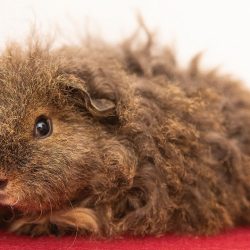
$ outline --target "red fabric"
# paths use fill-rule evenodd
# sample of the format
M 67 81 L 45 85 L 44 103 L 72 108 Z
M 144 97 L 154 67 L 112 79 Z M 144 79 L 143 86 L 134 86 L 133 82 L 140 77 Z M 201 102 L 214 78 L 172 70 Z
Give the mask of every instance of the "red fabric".
M 238 228 L 219 235 L 211 237 L 188 237 L 168 235 L 160 238 L 149 237 L 141 238 L 126 238 L 118 240 L 101 241 L 87 240 L 79 237 L 75 238 L 73 237 L 64 237 L 60 238 L 52 237 L 31 238 L 26 236 L 17 236 L 1 232 L 0 235 L 0 249 L 9 250 L 21 249 L 30 250 L 41 250 L 43 249 L 48 250 L 71 249 L 92 250 L 90 249 L 99 250 L 166 250 L 182 250 L 186 249 L 195 250 L 202 250 L 206 249 L 213 250 L 223 250 L 221 249 L 230 250 L 250 250 L 250 228 Z

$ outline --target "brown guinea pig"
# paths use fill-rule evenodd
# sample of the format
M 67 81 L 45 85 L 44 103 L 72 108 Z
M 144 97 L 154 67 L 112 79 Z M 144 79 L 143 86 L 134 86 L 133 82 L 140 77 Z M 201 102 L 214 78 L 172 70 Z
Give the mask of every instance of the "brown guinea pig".
M 124 235 L 159 235 L 164 233 L 211 234 L 235 226 L 250 223 L 250 93 L 236 81 L 218 74 L 214 70 L 205 72 L 198 68 L 198 58 L 195 58 L 187 69 L 180 69 L 171 50 L 163 48 L 157 52 L 153 49 L 150 36 L 148 43 L 134 46 L 133 40 L 124 42 L 122 46 L 114 46 L 98 43 L 79 46 L 65 46 L 59 49 L 52 49 L 35 41 L 26 47 L 10 44 L 0 57 L 0 203 L 8 210 L 13 211 L 6 220 L 2 214 L 2 224 L 12 232 L 34 235 L 76 233 L 80 235 L 92 235 L 96 237 L 114 237 Z

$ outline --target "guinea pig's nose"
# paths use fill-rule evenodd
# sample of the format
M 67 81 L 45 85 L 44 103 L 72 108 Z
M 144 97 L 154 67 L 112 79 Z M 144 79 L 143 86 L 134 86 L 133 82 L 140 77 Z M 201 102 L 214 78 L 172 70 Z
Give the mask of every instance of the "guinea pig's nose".
M 8 182 L 8 180 L 6 179 L 0 179 L 0 190 L 6 189 L 4 188 L 7 186 Z

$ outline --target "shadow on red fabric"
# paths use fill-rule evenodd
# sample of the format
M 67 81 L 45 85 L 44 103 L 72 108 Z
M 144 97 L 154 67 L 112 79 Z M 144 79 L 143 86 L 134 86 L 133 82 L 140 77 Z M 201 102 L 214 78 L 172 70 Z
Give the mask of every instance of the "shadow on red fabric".
M 89 240 L 79 237 L 63 237 L 59 238 L 53 237 L 47 237 L 31 238 L 27 236 L 18 236 L 2 232 L 0 234 L 0 249 L 9 250 L 23 249 L 28 250 L 41 250 L 43 249 L 48 250 L 71 249 L 92 250 L 90 249 L 99 250 L 172 250 L 185 250 L 183 249 L 198 250 L 208 249 L 217 250 L 245 250 L 250 249 L 250 228 L 237 228 L 215 236 L 205 237 L 198 237 L 178 236 L 168 235 L 158 238 L 153 237 L 135 238 L 128 237 L 117 240 L 109 240 L 101 241 Z

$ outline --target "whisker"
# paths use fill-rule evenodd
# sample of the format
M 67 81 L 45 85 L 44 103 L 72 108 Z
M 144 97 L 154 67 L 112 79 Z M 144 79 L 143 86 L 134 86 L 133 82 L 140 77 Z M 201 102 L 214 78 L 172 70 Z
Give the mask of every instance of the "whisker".
M 41 200 L 38 200 L 40 209 L 40 213 L 38 217 L 38 218 L 35 219 L 34 222 L 39 221 L 42 217 L 43 214 L 42 205 L 40 201 Z
M 73 205 L 66 193 L 65 194 L 66 198 L 69 202 L 71 208 L 74 209 Z
M 50 198 L 48 198 L 48 199 L 50 206 L 50 216 L 52 216 L 53 212 L 52 204 Z
M 78 236 L 78 234 L 79 228 L 77 223 L 75 223 L 75 226 L 76 230 L 74 238 L 71 244 L 67 249 L 71 248 L 71 246 L 72 248 L 75 243 Z
M 17 195 L 17 200 L 12 204 L 10 205 L 14 207 L 19 201 L 20 199 L 19 195 Z
M 75 221 L 75 228 L 76 232 L 75 230 L 75 234 L 72 244 L 67 248 L 71 248 L 75 243 L 78 236 L 78 234 L 79 228 L 77 223 Z M 72 209 L 74 209 L 73 205 L 66 193 L 65 194 L 65 195 L 67 199 L 68 200 L 70 205 Z

